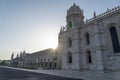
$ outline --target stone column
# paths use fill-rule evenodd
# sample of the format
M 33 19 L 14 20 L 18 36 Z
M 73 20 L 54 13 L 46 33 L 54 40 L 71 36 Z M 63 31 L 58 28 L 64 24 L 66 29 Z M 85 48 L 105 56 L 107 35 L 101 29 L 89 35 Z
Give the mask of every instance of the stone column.
M 97 70 L 103 70 L 103 66 L 102 55 L 101 43 L 100 40 L 101 40 L 100 36 L 101 38 L 100 34 L 99 27 L 96 20 L 95 19 L 94 25 L 95 23 L 94 32 L 95 36 L 94 34 L 95 42 L 95 46 L 96 60 L 96 66 Z
M 47 69 L 50 69 L 50 62 L 47 62 Z
M 80 64 L 81 62 L 81 70 L 87 70 L 88 68 L 87 63 L 86 59 L 87 61 L 86 56 L 86 52 L 84 51 L 85 52 L 82 51 L 80 59 L 81 59 Z

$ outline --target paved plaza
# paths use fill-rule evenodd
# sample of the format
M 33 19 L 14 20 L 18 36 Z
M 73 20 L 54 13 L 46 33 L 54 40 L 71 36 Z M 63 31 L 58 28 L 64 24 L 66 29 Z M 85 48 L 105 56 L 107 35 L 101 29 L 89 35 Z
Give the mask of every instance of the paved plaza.
M 16 69 L 11 68 L 13 69 L 10 68 L 2 67 L 0 67 L 0 80 L 80 80 L 82 79 L 69 78 L 56 76 L 54 75 L 50 75 L 41 73 L 37 73 L 28 71 L 23 70 L 25 71 L 22 70 Z
M 52 75 L 63 77 L 72 78 L 80 79 L 87 80 L 120 80 L 120 71 L 116 72 L 111 72 L 107 73 L 106 71 L 106 73 L 98 71 L 85 71 L 83 72 L 79 71 L 65 70 L 37 70 L 27 69 L 19 68 L 7 67 L 5 68 L 10 68 L 19 70 L 32 72 L 39 73 L 47 74 Z

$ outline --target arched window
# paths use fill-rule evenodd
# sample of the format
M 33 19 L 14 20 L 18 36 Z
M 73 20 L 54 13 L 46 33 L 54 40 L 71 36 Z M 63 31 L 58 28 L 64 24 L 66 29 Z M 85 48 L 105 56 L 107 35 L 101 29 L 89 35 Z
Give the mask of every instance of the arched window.
M 90 43 L 90 38 L 88 33 L 85 34 L 86 40 L 86 44 L 89 45 Z
M 67 58 L 68 63 L 72 63 L 72 54 L 69 52 L 68 51 Z
M 52 62 L 50 62 L 49 65 L 50 69 L 52 66 Z
M 54 68 L 58 67 L 57 66 L 57 63 L 54 63 Z
M 116 54 L 116 52 L 120 52 L 120 46 L 117 34 L 116 28 L 113 26 L 111 27 L 110 28 L 110 32 L 112 43 L 113 46 L 113 50 Z
M 87 63 L 92 63 L 92 60 L 91 53 L 88 49 L 87 54 Z
M 71 47 L 72 46 L 72 42 L 71 38 L 68 38 L 68 47 Z

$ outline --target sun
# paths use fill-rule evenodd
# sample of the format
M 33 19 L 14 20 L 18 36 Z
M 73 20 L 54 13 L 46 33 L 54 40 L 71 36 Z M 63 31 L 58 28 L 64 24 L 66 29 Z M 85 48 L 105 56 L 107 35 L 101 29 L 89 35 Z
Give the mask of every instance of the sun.
M 58 44 L 56 39 L 51 37 L 47 37 L 47 39 L 45 41 L 45 45 L 43 45 L 47 48 L 49 48 L 56 49 L 58 45 Z
M 55 40 L 49 39 L 47 44 L 48 48 L 51 48 L 56 49 L 57 48 L 57 44 Z

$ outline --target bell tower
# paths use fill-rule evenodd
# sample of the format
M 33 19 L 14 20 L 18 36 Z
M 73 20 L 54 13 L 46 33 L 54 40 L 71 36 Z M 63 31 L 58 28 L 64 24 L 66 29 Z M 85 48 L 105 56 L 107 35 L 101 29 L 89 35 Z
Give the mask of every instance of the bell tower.
M 68 11 L 67 9 L 66 23 L 67 23 L 65 27 L 62 28 L 61 26 L 61 28 L 59 36 L 59 51 L 61 55 L 61 61 L 62 69 L 75 70 L 80 70 L 80 66 L 82 64 L 78 61 L 80 61 L 80 49 L 79 47 L 80 43 L 79 45 L 80 40 L 79 35 L 79 29 L 84 25 L 84 21 L 83 10 L 79 8 L 80 7 L 75 4 L 73 4 L 69 9 Z
M 84 22 L 83 10 L 78 7 L 80 6 L 78 6 L 74 3 L 69 9 L 68 11 L 67 9 L 66 23 L 67 21 L 67 28 L 68 30 L 76 27 L 81 27 Z

